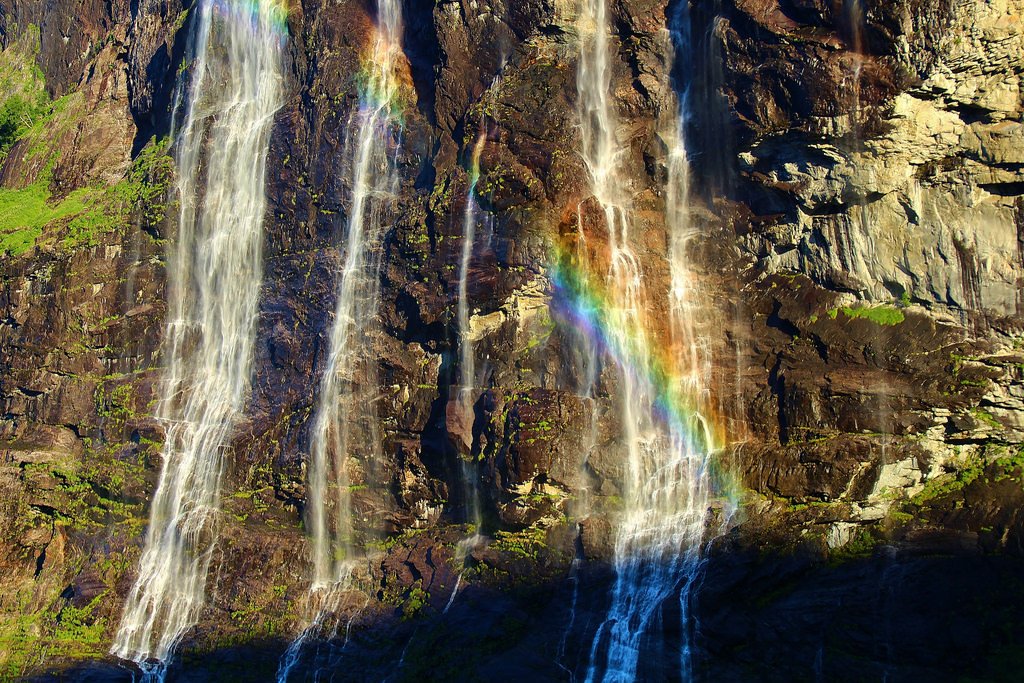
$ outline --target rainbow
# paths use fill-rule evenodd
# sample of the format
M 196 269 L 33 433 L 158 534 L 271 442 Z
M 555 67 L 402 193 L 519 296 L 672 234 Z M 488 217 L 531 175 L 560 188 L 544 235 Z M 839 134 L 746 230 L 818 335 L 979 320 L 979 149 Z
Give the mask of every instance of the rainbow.
M 288 8 L 285 0 L 213 0 L 212 7 L 214 13 L 223 17 L 233 23 L 243 25 L 248 24 L 255 34 L 267 28 L 283 42 L 288 36 Z
M 650 334 L 638 324 L 632 329 L 615 329 L 622 324 L 622 318 L 611 313 L 616 309 L 613 295 L 605 289 L 602 279 L 591 277 L 575 253 L 563 247 L 555 247 L 549 255 L 549 274 L 553 290 L 553 316 L 568 326 L 573 327 L 589 339 L 625 373 L 639 385 L 645 387 L 653 400 L 654 418 L 664 424 L 672 436 L 678 438 L 689 452 L 705 454 L 708 471 L 717 496 L 727 499 L 734 506 L 738 505 L 741 488 L 734 474 L 720 462 L 718 455 L 722 444 L 726 443 L 723 421 L 691 391 L 687 390 L 688 382 L 671 343 L 652 344 Z
M 399 36 L 390 36 L 387 27 L 373 25 L 370 39 L 360 58 L 360 70 L 355 76 L 361 112 L 372 118 L 376 114 L 383 114 L 384 118 L 396 124 L 401 128 L 404 124 L 404 116 L 408 103 L 410 86 L 404 68 L 403 52 Z
M 484 146 L 487 140 L 487 128 L 482 122 L 480 128 L 472 153 L 469 175 L 470 186 L 468 192 L 470 197 L 474 196 L 481 177 L 481 172 L 480 163 Z

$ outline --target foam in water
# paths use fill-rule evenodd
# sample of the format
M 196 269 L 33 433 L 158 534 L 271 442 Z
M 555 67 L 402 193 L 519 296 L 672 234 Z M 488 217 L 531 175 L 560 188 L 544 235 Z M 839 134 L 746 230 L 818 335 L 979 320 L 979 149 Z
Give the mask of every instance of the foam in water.
M 111 652 L 161 676 L 179 638 L 196 622 L 204 603 L 207 577 L 217 533 L 220 487 L 225 454 L 250 393 L 253 349 L 261 279 L 266 160 L 274 114 L 282 104 L 281 52 L 286 35 L 283 7 L 268 1 L 238 5 L 206 0 L 199 6 L 191 65 L 191 94 L 183 125 L 176 135 L 177 195 L 180 206 L 177 240 L 167 262 L 170 297 L 163 353 L 167 359 L 159 415 L 166 427 L 162 470 L 151 507 L 149 526 L 137 578 L 127 600 Z
M 680 613 L 679 675 L 687 679 L 689 666 L 688 609 L 690 590 L 698 576 L 711 503 L 722 487 L 711 457 L 722 441 L 709 406 L 710 367 L 706 352 L 693 329 L 693 285 L 687 261 L 688 243 L 693 236 L 688 213 L 688 166 L 679 115 L 663 137 L 669 146 L 666 221 L 669 232 L 670 287 L 667 292 L 652 291 L 636 249 L 629 173 L 624 164 L 628 150 L 617 137 L 620 126 L 611 98 L 611 51 L 606 0 L 585 0 L 579 20 L 580 56 L 577 75 L 583 158 L 589 171 L 593 198 L 598 203 L 609 243 L 606 262 L 578 247 L 556 254 L 552 275 L 557 297 L 572 320 L 594 340 L 593 351 L 613 361 L 621 378 L 614 397 L 621 422 L 625 454 L 622 510 L 617 519 L 613 562 L 616 575 L 607 616 L 597 631 L 591 649 L 587 680 L 630 681 L 636 677 L 646 637 L 660 638 L 663 631 L 674 630 L 662 620 L 666 612 Z M 661 297 L 671 314 L 667 335 L 652 315 Z M 581 234 L 589 214 L 581 209 Z M 586 365 L 596 368 L 601 361 L 593 358 Z

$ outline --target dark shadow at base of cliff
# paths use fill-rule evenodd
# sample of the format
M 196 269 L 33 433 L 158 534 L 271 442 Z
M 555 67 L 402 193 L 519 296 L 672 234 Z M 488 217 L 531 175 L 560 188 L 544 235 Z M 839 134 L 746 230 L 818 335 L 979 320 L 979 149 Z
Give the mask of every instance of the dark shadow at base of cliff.
M 698 680 L 829 681 L 1009 681 L 1024 662 L 1024 559 L 1005 556 L 942 556 L 929 554 L 922 549 L 902 551 L 887 547 L 877 549 L 873 556 L 826 564 L 797 554 L 767 558 L 756 555 L 729 554 L 711 558 L 696 603 L 699 656 L 697 663 Z
M 246 643 L 203 652 L 192 651 L 185 647 L 174 660 L 167 672 L 165 683 L 204 683 L 209 682 L 238 683 L 274 681 L 280 659 L 289 643 L 285 640 L 272 638 L 268 639 L 255 639 Z M 131 663 L 110 659 L 97 662 L 84 662 L 64 667 L 55 666 L 47 672 L 23 679 L 30 683 L 138 683 L 144 680 L 141 671 Z
M 1024 559 L 1006 556 L 946 555 L 881 548 L 874 555 L 830 563 L 800 552 L 784 555 L 732 552 L 711 556 L 690 605 L 695 618 L 684 631 L 678 623 L 678 595 L 666 603 L 662 611 L 663 631 L 646 639 L 636 680 L 678 681 L 678 648 L 685 632 L 694 645 L 692 681 L 1010 681 L 1024 662 Z M 396 617 L 328 643 L 309 643 L 288 681 L 326 680 L 337 681 L 569 681 L 586 679 L 594 636 L 605 618 L 613 576 L 606 566 L 592 564 L 562 579 L 502 591 L 473 584 L 462 588 L 445 611 L 425 605 L 413 618 Z M 205 653 L 185 651 L 169 672 L 167 683 L 206 681 L 272 681 L 287 642 L 264 640 Z M 87 665 L 30 679 L 34 681 L 129 681 L 132 673 L 109 663 Z

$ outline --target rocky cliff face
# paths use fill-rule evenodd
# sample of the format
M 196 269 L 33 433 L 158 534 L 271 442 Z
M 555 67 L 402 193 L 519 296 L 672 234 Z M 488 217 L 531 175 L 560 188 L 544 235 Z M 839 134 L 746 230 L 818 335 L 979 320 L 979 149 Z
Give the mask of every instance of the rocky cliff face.
M 613 1 L 614 89 L 651 287 L 666 282 L 663 123 L 675 90 L 686 90 L 697 238 L 691 257 L 703 306 L 696 323 L 714 360 L 712 392 L 730 444 L 719 460 L 742 481 L 744 504 L 729 533 L 710 544 L 704 588 L 696 594 L 698 674 L 709 679 L 954 680 L 962 673 L 1002 681 L 1019 661 L 1024 456 L 1024 329 L 1020 307 L 1024 218 L 1024 33 L 1019 0 L 910 0 L 849 3 L 808 0 L 693 0 L 689 9 L 692 52 L 674 59 L 664 29 L 675 8 L 661 0 Z M 583 666 L 605 603 L 612 527 L 621 498 L 621 436 L 608 373 L 592 400 L 576 391 L 575 337 L 552 299 L 551 251 L 591 210 L 576 118 L 577 3 L 557 0 L 406 1 L 403 136 L 390 232 L 378 248 L 384 269 L 376 349 L 383 463 L 352 491 L 363 532 L 385 532 L 352 605 L 351 677 L 566 676 Z M 152 417 L 159 393 L 165 253 L 176 232 L 167 191 L 174 88 L 194 9 L 174 3 L 0 2 L 0 249 L 0 403 L 0 549 L 0 663 L 7 678 L 117 673 L 105 658 L 142 544 L 147 504 L 159 471 L 162 428 Z M 180 679 L 266 680 L 288 641 L 302 628 L 309 571 L 301 523 L 315 386 L 325 364 L 339 250 L 351 196 L 342 150 L 373 12 L 369 2 L 288 4 L 287 104 L 277 115 L 271 144 L 265 265 L 252 401 L 231 452 L 208 608 L 183 645 Z M 472 337 L 488 378 L 471 423 L 451 405 L 457 348 L 455 301 L 471 147 L 485 129 L 478 188 L 491 227 L 472 256 L 469 285 Z M 467 523 L 462 461 L 483 490 L 486 542 L 464 562 L 456 550 Z M 460 572 L 466 591 L 442 616 Z

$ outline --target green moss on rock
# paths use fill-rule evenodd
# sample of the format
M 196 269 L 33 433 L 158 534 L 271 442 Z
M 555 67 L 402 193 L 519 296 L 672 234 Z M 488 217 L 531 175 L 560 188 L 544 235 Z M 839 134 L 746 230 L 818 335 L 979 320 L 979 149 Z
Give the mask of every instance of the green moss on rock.
M 836 320 L 840 311 L 849 319 L 865 319 L 882 326 L 894 326 L 904 322 L 905 318 L 904 312 L 895 306 L 885 305 L 869 306 L 857 305 L 828 310 L 828 315 L 831 319 Z

